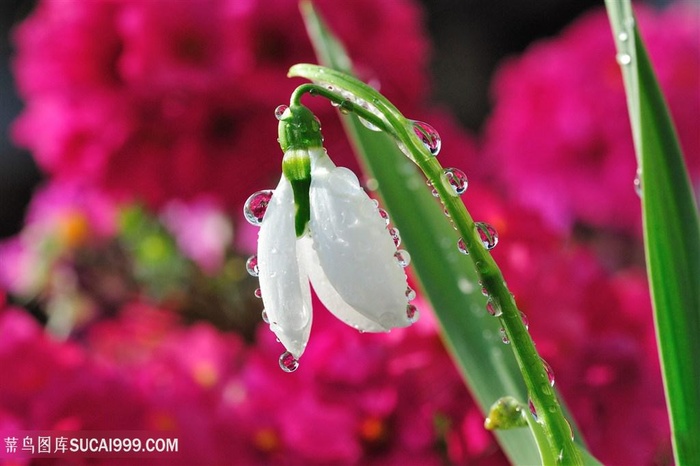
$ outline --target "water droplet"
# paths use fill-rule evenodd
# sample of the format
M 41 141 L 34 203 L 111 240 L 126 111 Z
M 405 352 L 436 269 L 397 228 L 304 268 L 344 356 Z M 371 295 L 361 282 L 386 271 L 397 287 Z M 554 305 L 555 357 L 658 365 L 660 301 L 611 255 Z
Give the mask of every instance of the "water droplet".
M 411 122 L 413 130 L 416 135 L 432 156 L 436 156 L 439 152 L 441 147 L 441 140 L 439 135 L 433 127 L 424 122 L 413 120 Z
M 426 183 L 428 187 L 432 188 L 431 191 L 432 196 L 438 198 L 439 198 L 439 194 L 437 190 L 436 188 L 435 190 L 433 183 L 429 180 L 427 180 Z
M 244 216 L 249 223 L 255 226 L 259 226 L 262 222 L 263 218 L 273 194 L 273 190 L 261 190 L 251 195 L 246 201 L 244 207 Z
M 345 115 L 349 114 L 353 105 L 351 101 L 347 100 L 343 100 L 337 107 L 340 112 L 341 113 Z
M 278 106 L 277 106 L 274 112 L 276 119 L 281 120 L 285 111 L 288 109 L 288 106 L 284 105 L 280 105 Z
M 466 245 L 463 239 L 464 238 L 459 238 L 458 242 L 457 243 L 458 250 L 463 254 L 468 255 L 469 253 Z
M 641 171 L 637 170 L 633 183 L 634 185 L 634 189 L 637 195 L 641 198 L 643 193 L 642 188 L 641 175 Z
M 541 358 L 541 361 L 544 367 L 549 383 L 550 386 L 554 386 L 555 380 L 554 372 L 553 371 L 551 367 L 545 360 Z
M 374 204 L 375 208 L 378 208 L 379 204 L 379 201 L 376 199 L 371 199 L 372 203 Z
M 482 287 L 481 290 L 482 295 L 486 297 L 489 297 L 489 293 L 486 287 Z
M 390 222 L 390 218 L 388 213 L 383 209 L 379 208 L 378 211 L 379 214 L 385 222 L 386 225 L 388 226 Z
M 619 65 L 626 66 L 631 64 L 632 58 L 629 54 L 620 52 L 616 56 L 616 60 Z
M 487 302 L 486 307 L 487 312 L 491 315 L 495 317 L 498 317 L 502 315 L 502 311 L 501 307 L 498 303 L 498 302 L 490 298 Z
M 568 427 L 570 434 L 570 439 L 573 440 L 574 440 L 574 432 L 572 427 L 570 423 L 567 419 L 564 419 Z
M 389 230 L 388 231 L 392 238 L 396 247 L 398 248 L 401 243 L 401 239 L 400 237 L 399 230 L 396 228 L 389 228 Z
M 408 304 L 406 308 L 406 315 L 410 322 L 413 323 L 417 321 L 419 317 L 419 313 L 415 305 L 411 304 Z
M 256 277 L 259 275 L 258 260 L 257 255 L 252 255 L 247 259 L 246 264 L 246 269 L 249 274 L 254 277 Z
M 628 40 L 629 36 L 627 32 L 623 31 L 621 31 L 618 35 L 618 40 L 622 42 L 624 42 Z
M 444 208 L 443 212 L 446 217 L 451 217 L 449 212 L 447 208 Z
M 475 222 L 475 228 L 484 247 L 488 250 L 493 249 L 497 245 L 498 241 L 498 236 L 496 231 L 494 227 L 486 223 L 482 222 Z
M 506 328 L 501 327 L 499 331 L 501 336 L 502 342 L 505 344 L 510 344 L 510 340 L 505 329 Z
M 533 401 L 530 399 L 528 399 L 528 404 L 529 410 L 532 416 L 535 421 L 539 422 L 539 421 L 536 408 Z
M 529 321 L 526 315 L 521 311 L 520 312 L 521 319 L 523 323 L 527 331 L 529 328 Z
M 290 373 L 295 371 L 299 368 L 299 363 L 297 359 L 288 351 L 286 351 L 280 356 L 279 361 L 280 368 L 285 372 Z
M 407 287 L 406 290 L 405 294 L 408 301 L 410 301 L 416 298 L 416 292 L 411 287 Z
M 381 128 L 375 125 L 369 121 L 361 117 L 358 117 L 358 118 L 362 125 L 366 127 L 368 129 L 374 131 L 381 131 Z
M 269 318 L 267 314 L 266 310 L 263 309 L 261 313 L 261 316 L 264 323 L 268 324 L 270 323 Z
M 406 268 L 410 263 L 410 259 L 411 261 L 410 255 L 407 251 L 400 249 L 396 251 L 394 255 L 398 262 L 401 267 Z
M 260 288 L 256 288 L 256 290 L 254 292 L 254 296 L 257 298 L 262 298 L 262 293 Z
M 463 171 L 455 168 L 447 168 L 444 172 L 446 178 L 454 190 L 456 194 L 460 195 L 464 193 L 467 189 L 468 185 L 468 181 L 466 176 Z

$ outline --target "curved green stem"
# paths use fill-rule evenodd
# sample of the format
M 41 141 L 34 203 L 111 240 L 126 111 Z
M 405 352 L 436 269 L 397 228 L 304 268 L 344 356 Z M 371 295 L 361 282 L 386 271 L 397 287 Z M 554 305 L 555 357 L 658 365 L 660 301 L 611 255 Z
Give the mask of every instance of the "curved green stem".
M 344 73 L 331 69 L 309 64 L 300 64 L 291 68 L 288 75 L 309 79 L 317 85 L 301 85 L 291 98 L 296 104 L 303 94 L 309 92 L 328 98 L 371 122 L 394 137 L 403 144 L 406 153 L 419 167 L 437 192 L 467 248 L 481 282 L 495 305 L 499 306 L 502 313 L 499 318 L 509 338 L 531 400 L 537 412 L 537 421 L 531 427 L 539 446 L 543 464 L 582 464 L 581 454 L 572 439 L 571 429 L 564 416 L 563 411 L 549 380 L 549 376 L 526 328 L 514 299 L 507 287 L 500 270 L 489 252 L 482 245 L 473 220 L 460 198 L 451 187 L 444 174 L 444 169 L 435 157 L 431 155 L 414 134 L 412 124 L 384 97 L 371 87 Z M 542 445 L 544 436 L 547 444 Z

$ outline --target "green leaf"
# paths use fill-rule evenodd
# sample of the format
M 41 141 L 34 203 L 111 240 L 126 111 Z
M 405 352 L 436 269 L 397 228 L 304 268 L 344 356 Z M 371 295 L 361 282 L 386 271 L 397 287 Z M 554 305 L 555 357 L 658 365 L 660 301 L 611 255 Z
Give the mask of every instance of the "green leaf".
M 345 115 L 342 120 L 347 132 L 368 174 L 376 180 L 383 202 L 391 214 L 392 220 L 401 231 L 402 240 L 411 254 L 413 268 L 420 282 L 423 293 L 430 301 L 441 326 L 443 340 L 453 356 L 475 399 L 485 414 L 497 399 L 508 394 L 526 403 L 528 398 L 522 378 L 512 351 L 501 343 L 497 321 L 485 312 L 485 300 L 477 283 L 476 273 L 468 258 L 457 251 L 458 237 L 443 214 L 442 209 L 427 189 L 424 178 L 416 167 L 397 147 L 395 141 L 384 133 L 370 131 L 353 115 Z M 328 67 L 350 73 L 352 65 L 341 44 L 333 37 L 309 2 L 302 2 L 302 12 L 320 63 Z M 501 446 L 513 463 L 525 465 L 539 464 L 541 460 L 533 435 L 526 428 L 495 432 Z M 585 464 L 598 464 L 589 454 L 584 452 Z M 370 158 L 367 154 L 382 154 Z
M 700 428 L 700 365 L 697 360 L 700 349 L 700 220 L 688 173 L 668 110 L 632 15 L 630 1 L 606 0 L 612 27 L 618 48 L 618 56 L 623 56 L 623 73 L 638 160 L 640 160 L 643 225 L 648 276 L 651 290 L 658 344 L 670 417 L 676 463 L 680 465 L 700 464 L 700 443 L 697 438 Z

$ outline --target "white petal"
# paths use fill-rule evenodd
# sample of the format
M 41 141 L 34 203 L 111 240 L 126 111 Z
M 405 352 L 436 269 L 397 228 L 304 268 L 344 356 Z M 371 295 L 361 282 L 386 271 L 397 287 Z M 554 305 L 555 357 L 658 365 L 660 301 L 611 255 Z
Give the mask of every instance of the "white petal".
M 318 256 L 312 245 L 312 239 L 307 236 L 299 240 L 299 245 L 300 259 L 304 265 L 303 267 L 308 271 L 309 278 L 318 297 L 321 301 L 335 316 L 348 325 L 365 332 L 380 332 L 388 330 L 376 322 L 365 317 L 345 302 L 332 285 L 320 265 Z
M 283 175 L 269 204 L 261 225 L 258 242 L 258 255 L 259 281 L 263 302 L 270 324 L 271 329 L 288 351 L 298 358 L 302 355 L 309 338 L 312 320 L 310 289 L 307 274 L 300 266 L 297 254 L 297 239 L 295 234 L 294 221 L 295 207 L 292 188 L 288 180 Z
M 348 313 L 348 309 L 352 309 L 374 325 L 359 329 L 367 331 L 388 330 L 394 327 L 405 327 L 411 323 L 406 314 L 407 300 L 405 294 L 407 286 L 406 275 L 394 256 L 396 247 L 375 205 L 360 186 L 356 176 L 349 170 L 335 166 L 322 151 L 311 152 L 312 162 L 312 179 L 310 191 L 311 218 L 310 223 L 314 249 L 327 280 L 347 307 L 334 307 L 335 302 L 328 303 L 329 310 L 346 322 L 358 322 L 355 316 Z M 312 279 L 319 276 L 314 272 Z

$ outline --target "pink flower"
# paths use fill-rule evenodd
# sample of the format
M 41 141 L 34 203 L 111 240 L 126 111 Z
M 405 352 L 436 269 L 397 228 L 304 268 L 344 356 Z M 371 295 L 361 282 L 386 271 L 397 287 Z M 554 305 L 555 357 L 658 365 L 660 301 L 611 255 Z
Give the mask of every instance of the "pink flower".
M 17 55 L 14 64 L 19 88 L 27 102 L 27 108 L 14 127 L 14 140 L 32 150 L 42 170 L 61 179 L 83 179 L 123 198 L 140 200 L 158 208 L 171 199 L 189 200 L 207 194 L 235 214 L 250 193 L 274 182 L 271 178 L 279 169 L 281 153 L 275 140 L 277 123 L 272 114 L 276 105 L 286 102 L 297 82 L 286 78 L 286 71 L 293 63 L 315 60 L 295 0 L 275 2 L 224 0 L 156 2 L 135 2 L 131 0 L 98 1 L 68 5 L 58 0 L 43 0 L 16 32 Z M 408 0 L 381 4 L 368 0 L 353 0 L 342 5 L 326 0 L 315 3 L 350 49 L 364 78 L 380 82 L 385 93 L 411 109 L 421 104 L 426 95 L 427 46 L 420 27 L 420 10 Z M 331 106 L 315 104 L 326 127 L 339 127 Z M 336 155 L 350 159 L 350 150 L 346 143 Z
M 493 89 L 496 105 L 487 126 L 485 148 L 487 156 L 493 160 L 492 171 L 500 179 L 510 196 L 543 212 L 549 224 L 568 230 L 576 222 L 637 234 L 640 224 L 639 200 L 633 188 L 636 166 L 623 86 L 608 20 L 604 11 L 597 10 L 584 16 L 557 37 L 534 44 L 520 57 L 506 62 L 497 75 Z M 696 181 L 700 179 L 700 140 L 697 136 L 696 117 L 700 108 L 700 37 L 697 20 L 697 6 L 689 3 L 660 12 L 637 8 L 639 25 L 677 125 L 680 138 L 692 176 Z
M 209 273 L 215 273 L 222 266 L 227 248 L 231 244 L 233 233 L 232 226 L 215 202 L 202 198 L 194 201 L 189 204 L 177 201 L 173 201 L 166 205 L 161 215 L 165 224 L 174 234 L 179 246 L 183 253 L 192 259 L 205 271 Z

